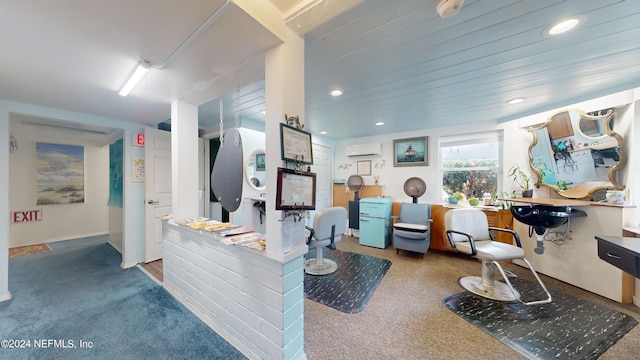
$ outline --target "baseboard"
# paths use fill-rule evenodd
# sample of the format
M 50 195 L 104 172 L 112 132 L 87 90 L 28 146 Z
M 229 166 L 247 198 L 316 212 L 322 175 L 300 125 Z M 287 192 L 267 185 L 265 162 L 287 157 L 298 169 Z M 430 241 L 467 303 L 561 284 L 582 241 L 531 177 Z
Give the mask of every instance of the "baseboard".
M 121 254 L 122 254 L 122 249 L 114 242 L 113 242 L 110 237 L 107 242 L 117 251 Z
M 121 268 L 124 269 L 131 268 L 137 266 L 138 264 L 137 262 L 134 262 L 130 263 L 121 263 Z
M 193 305 L 189 299 L 173 289 L 165 282 L 162 285 L 164 289 L 197 317 L 214 331 L 238 350 L 249 359 L 259 359 L 261 358 L 245 345 L 238 339 L 230 334 L 222 327 L 203 314 L 197 307 Z
M 7 301 L 11 299 L 12 297 L 11 292 L 8 291 L 6 294 L 2 295 L 0 295 L 0 302 Z
M 634 296 L 633 297 L 633 304 L 638 307 L 640 307 L 640 297 Z
M 137 263 L 136 267 L 149 277 L 152 280 L 157 284 L 162 286 L 162 283 L 154 276 L 145 269 L 142 265 L 138 264 Z

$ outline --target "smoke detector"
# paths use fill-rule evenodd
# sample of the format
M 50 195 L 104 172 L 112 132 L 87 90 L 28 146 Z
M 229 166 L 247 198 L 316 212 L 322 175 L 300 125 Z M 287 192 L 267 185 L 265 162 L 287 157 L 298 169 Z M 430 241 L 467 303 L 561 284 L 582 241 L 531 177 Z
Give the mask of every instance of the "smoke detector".
M 450 18 L 456 15 L 461 9 L 465 0 L 440 0 L 437 5 L 436 10 L 440 17 L 445 19 Z

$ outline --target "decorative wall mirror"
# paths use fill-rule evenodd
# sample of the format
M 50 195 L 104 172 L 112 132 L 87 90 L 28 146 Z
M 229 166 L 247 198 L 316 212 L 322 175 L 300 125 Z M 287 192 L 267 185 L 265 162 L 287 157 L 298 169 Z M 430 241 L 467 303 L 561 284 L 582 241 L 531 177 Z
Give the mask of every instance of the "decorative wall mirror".
M 245 167 L 244 171 L 245 179 L 250 187 L 255 190 L 264 191 L 266 187 L 265 154 L 265 149 L 257 148 L 251 152 L 248 156 L 245 161 Z
M 625 164 L 625 156 L 622 150 L 623 140 L 621 136 L 613 130 L 614 116 L 613 109 L 608 109 L 587 114 L 583 110 L 569 109 L 551 115 L 543 124 L 527 129 L 534 136 L 529 149 L 530 167 L 537 176 L 536 187 L 542 186 L 549 187 L 562 197 L 576 199 L 584 199 L 594 194 L 598 189 L 612 189 L 621 190 L 625 186 L 617 182 L 617 172 Z

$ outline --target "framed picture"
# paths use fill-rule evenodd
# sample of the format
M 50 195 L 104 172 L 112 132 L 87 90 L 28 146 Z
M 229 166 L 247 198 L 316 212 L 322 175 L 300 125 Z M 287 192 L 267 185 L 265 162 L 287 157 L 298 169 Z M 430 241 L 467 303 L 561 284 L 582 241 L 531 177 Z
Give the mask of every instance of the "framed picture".
M 357 161 L 357 174 L 367 176 L 371 175 L 371 160 L 367 160 L 363 161 Z
M 281 148 L 281 159 L 285 161 L 294 161 L 312 165 L 313 164 L 312 145 L 311 134 L 283 123 L 280 124 Z
M 37 205 L 56 204 L 84 203 L 85 199 L 84 178 L 84 147 L 72 145 L 41 143 L 36 143 L 36 183 Z
M 266 166 L 265 163 L 265 153 L 258 153 L 255 155 L 256 163 L 256 171 L 265 171 Z
M 394 167 L 403 166 L 424 166 L 428 165 L 428 136 L 426 137 L 422 137 L 394 140 Z
M 278 168 L 277 179 L 276 198 L 276 202 L 275 206 L 276 210 L 315 210 L 316 196 L 316 174 L 308 172 L 298 172 L 291 169 Z

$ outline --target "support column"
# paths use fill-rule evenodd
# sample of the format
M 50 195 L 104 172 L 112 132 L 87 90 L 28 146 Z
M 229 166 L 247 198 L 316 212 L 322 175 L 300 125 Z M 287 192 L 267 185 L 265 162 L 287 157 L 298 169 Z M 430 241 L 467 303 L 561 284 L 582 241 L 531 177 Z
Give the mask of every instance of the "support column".
M 179 220 L 197 217 L 199 208 L 198 195 L 198 176 L 199 172 L 198 161 L 198 110 L 196 105 L 191 104 L 178 100 L 174 100 L 171 105 L 171 138 L 172 190 L 172 208 L 173 218 Z
M 290 221 L 281 222 L 282 211 L 275 211 L 275 199 L 277 184 L 277 167 L 283 167 L 280 149 L 281 144 L 280 133 L 280 124 L 284 119 L 285 114 L 289 116 L 299 116 L 301 123 L 304 123 L 304 40 L 288 27 L 285 32 L 287 40 L 282 44 L 273 48 L 266 52 L 265 63 L 265 87 L 266 109 L 265 131 L 266 135 L 266 150 L 267 208 L 267 251 L 279 254 L 290 250 L 289 246 L 291 239 L 286 238 L 296 232 L 286 228 L 298 223 L 292 225 Z
M 9 159 L 9 113 L 4 109 L 0 109 L 0 145 L 0 302 L 11 299 L 11 295 L 8 288 L 8 263 L 9 225 L 9 199 L 10 195 L 9 190 L 9 166 L 10 168 Z

